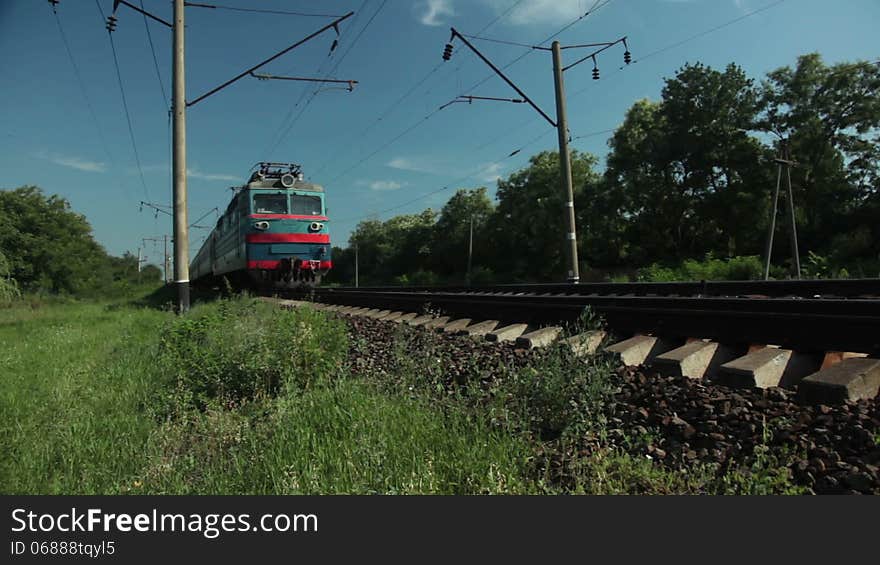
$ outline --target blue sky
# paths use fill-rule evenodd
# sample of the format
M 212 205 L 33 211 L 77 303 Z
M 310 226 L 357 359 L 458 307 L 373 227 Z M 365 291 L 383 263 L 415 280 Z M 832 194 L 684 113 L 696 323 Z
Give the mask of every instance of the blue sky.
M 313 95 L 315 84 L 246 78 L 187 110 L 190 221 L 228 202 L 230 186 L 244 182 L 253 163 L 266 159 L 301 163 L 308 179 L 325 185 L 334 244 L 344 244 L 358 220 L 441 207 L 457 187 L 489 186 L 526 164 L 529 156 L 557 144 L 550 126 L 528 105 L 480 101 L 437 109 L 460 94 L 505 97 L 517 96 L 496 76 L 475 87 L 492 72 L 458 41 L 451 62 L 440 59 L 452 25 L 462 33 L 535 45 L 587 12 L 597 0 L 253 0 L 203 0 L 217 5 L 328 14 L 357 13 L 342 24 L 338 47 L 329 57 L 332 30 L 264 67 L 260 72 L 312 77 L 326 75 L 359 81 L 353 92 L 327 88 Z M 113 254 L 137 250 L 142 238 L 170 233 L 170 217 L 139 210 L 140 200 L 171 204 L 168 100 L 163 98 L 142 16 L 122 6 L 114 38 L 144 181 L 138 172 L 107 35 L 95 0 L 60 0 L 57 15 L 83 83 L 81 88 L 50 5 L 45 0 L 0 0 L 0 188 L 34 184 L 65 197 L 92 223 L 97 239 Z M 699 61 L 719 68 L 734 61 L 756 78 L 809 52 L 820 52 L 827 63 L 880 57 L 880 0 L 600 0 L 598 9 L 557 36 L 563 45 L 615 40 L 626 35 L 635 63 L 622 69 L 622 49 L 619 45 L 598 56 L 602 80 L 592 81 L 590 62 L 565 72 L 572 147 L 605 157 L 610 134 L 634 100 L 659 97 L 662 81 L 685 63 Z M 187 99 L 194 98 L 331 21 L 324 17 L 257 14 L 187 7 Z M 511 45 L 475 40 L 475 45 L 500 66 L 525 55 L 504 71 L 549 114 L 555 116 L 550 53 Z M 149 24 L 165 94 L 171 94 L 171 34 L 163 25 Z M 144 0 L 145 8 L 171 20 L 171 5 L 167 0 Z M 675 44 L 769 5 L 767 9 L 681 45 Z M 191 236 L 192 256 L 208 230 L 195 229 Z M 161 261 L 161 251 L 149 245 L 145 251 L 152 261 Z M 566 50 L 566 63 L 576 60 L 578 50 Z M 108 14 L 113 0 L 98 0 Z

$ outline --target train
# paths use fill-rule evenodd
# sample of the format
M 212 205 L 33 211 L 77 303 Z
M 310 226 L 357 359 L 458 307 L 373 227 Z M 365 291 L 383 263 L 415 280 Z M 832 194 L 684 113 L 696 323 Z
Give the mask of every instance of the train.
M 212 286 L 226 280 L 236 288 L 292 288 L 317 285 L 332 267 L 331 248 L 324 189 L 321 185 L 305 181 L 301 166 L 293 163 L 259 162 L 245 185 L 233 188 L 233 197 L 190 264 L 190 279 L 196 286 Z

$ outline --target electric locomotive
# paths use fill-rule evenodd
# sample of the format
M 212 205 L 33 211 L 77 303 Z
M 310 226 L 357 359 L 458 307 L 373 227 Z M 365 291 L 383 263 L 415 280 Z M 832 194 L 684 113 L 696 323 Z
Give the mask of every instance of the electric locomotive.
M 210 284 L 225 276 L 234 286 L 271 287 L 291 287 L 317 284 L 332 266 L 330 241 L 328 229 L 323 187 L 303 180 L 300 165 L 287 163 L 261 162 L 244 186 L 232 188 L 235 192 L 233 198 L 191 263 L 190 269 L 191 279 L 196 283 Z

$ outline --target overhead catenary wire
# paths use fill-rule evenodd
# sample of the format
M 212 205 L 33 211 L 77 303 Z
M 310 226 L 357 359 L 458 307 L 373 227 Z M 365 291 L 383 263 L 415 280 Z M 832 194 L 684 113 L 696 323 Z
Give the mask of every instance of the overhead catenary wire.
M 374 120 L 363 130 L 358 134 L 350 137 L 351 143 L 336 154 L 346 153 L 355 140 L 362 138 L 383 120 L 396 110 L 402 103 L 407 98 L 428 80 L 437 70 L 443 66 L 441 62 L 436 65 L 425 75 L 411 87 L 401 96 L 391 104 Z M 327 167 L 333 161 L 332 159 L 327 161 L 309 175 L 313 177 L 317 175 Z
M 125 115 L 139 177 L 145 195 L 147 200 L 151 200 L 140 159 L 128 106 L 116 49 L 112 34 L 108 29 L 108 38 L 110 43 L 117 80 L 121 95 Z M 95 1 L 102 18 L 104 18 L 104 13 L 98 0 Z
M 431 112 L 382 145 L 375 149 L 370 153 L 328 181 L 327 185 L 341 178 L 391 145 L 412 131 L 416 129 L 440 111 L 440 108 Z M 552 39 L 589 15 L 611 2 L 613 0 L 598 0 L 592 8 L 577 18 L 543 40 L 540 44 L 543 44 Z M 465 95 L 472 90 L 497 75 L 493 73 L 484 78 L 462 94 Z M 531 49 L 500 68 L 503 70 L 511 66 L 533 51 Z
M 356 139 L 360 139 L 368 133 L 376 126 L 401 106 L 404 101 L 423 85 L 439 70 L 444 66 L 442 60 L 432 68 L 422 78 L 418 80 L 402 95 L 393 102 L 375 119 L 367 125 L 367 127 L 358 134 L 350 137 L 352 141 L 342 150 L 337 155 L 348 151 Z M 516 0 L 507 9 L 500 13 L 481 28 L 477 33 L 482 33 L 506 16 L 525 0 Z M 316 176 L 334 161 L 328 160 L 314 171 L 310 176 Z
M 400 139 L 416 129 L 442 110 L 442 108 L 438 108 L 428 114 L 407 128 L 385 143 L 381 145 L 373 151 L 328 181 L 327 184 L 331 184 L 344 176 Z
M 786 0 L 777 0 L 777 1 L 746 13 L 738 17 L 689 37 L 666 46 L 651 52 L 638 58 L 633 60 L 633 64 L 655 56 L 685 44 L 709 34 L 739 22 L 747 18 L 770 9 L 783 3 Z
M 777 1 L 759 8 L 681 40 L 671 43 L 632 61 L 635 63 L 660 54 L 732 25 L 744 19 L 770 9 L 780 4 L 786 0 L 777 0 Z M 358 217 L 349 218 L 339 221 L 346 221 L 357 220 L 394 211 L 446 190 L 458 183 L 471 178 L 485 170 L 485 165 L 466 176 L 455 180 L 438 189 L 429 192 L 407 201 L 399 205 Z M 551 128 L 540 134 L 510 153 L 502 160 L 513 157 L 522 151 L 555 131 Z M 616 131 L 616 127 L 572 137 L 572 141 L 589 138 Z M 482 144 L 481 149 L 508 135 L 511 131 L 507 131 L 502 135 Z M 532 51 L 531 46 L 529 51 L 502 67 L 506 68 Z M 518 126 L 514 130 L 538 120 L 536 116 Z M 555 33 L 542 43 L 545 43 L 569 27 L 570 23 L 559 32 Z M 572 94 L 572 97 L 579 95 L 591 87 L 587 87 Z M 597 5 L 591 11 L 602 7 L 612 0 L 606 0 L 602 5 Z M 627 66 L 623 66 L 618 70 L 624 70 Z M 873 63 L 880 64 L 880 60 Z
M 108 159 L 111 163 L 115 162 L 109 148 L 105 135 L 95 112 L 74 56 L 59 16 L 53 8 L 53 11 L 58 29 L 76 79 L 88 110 L 102 145 L 104 151 Z
M 260 159 L 266 158 L 270 153 L 275 151 L 280 144 L 288 129 L 287 125 L 292 118 L 296 108 L 302 104 L 309 92 L 308 86 L 303 86 L 301 93 L 297 100 L 288 110 L 283 119 L 279 121 L 277 128 L 270 138 L 270 140 L 260 154 Z M 354 18 L 350 21 L 351 29 L 354 29 L 360 19 L 368 0 L 363 0 L 354 13 Z M 323 59 L 316 72 L 317 75 L 324 76 L 323 71 L 324 67 L 329 61 L 336 49 L 331 49 L 327 56 Z M 291 68 L 286 74 L 292 73 L 295 69 Z
M 550 128 L 536 137 L 527 142 L 518 149 L 506 156 L 496 161 L 484 164 L 465 175 L 447 183 L 442 187 L 422 194 L 412 199 L 400 204 L 385 209 L 360 216 L 340 219 L 340 222 L 364 219 L 372 216 L 379 215 L 394 211 L 439 193 L 461 185 L 465 181 L 485 172 L 490 166 L 504 161 L 514 156 L 527 147 L 536 143 L 548 135 L 556 131 L 555 128 Z
M 503 71 L 514 65 L 545 44 L 558 36 L 590 15 L 609 4 L 613 0 L 597 0 L 590 9 L 535 45 L 527 45 L 528 49 L 516 57 L 505 64 L 498 68 Z M 486 76 L 482 79 L 463 92 L 465 94 L 472 91 L 496 76 L 495 72 Z
M 651 52 L 647 55 L 633 61 L 633 63 L 675 48 L 694 40 L 738 22 L 748 17 L 764 11 L 778 5 L 785 0 L 779 0 L 775 2 L 708 29 L 682 40 L 677 41 Z M 538 120 L 538 117 L 533 117 L 501 135 L 481 144 L 477 149 L 481 149 L 490 145 L 513 132 Z M 590 85 L 569 95 L 569 98 L 573 98 L 589 90 L 596 83 L 590 83 Z M 596 135 L 613 131 L 614 129 L 587 135 L 589 136 Z M 572 140 L 582 139 L 587 136 L 580 136 L 572 138 Z M 618 71 L 628 68 L 625 64 L 618 69 Z
M 634 58 L 631 65 L 623 65 L 618 68 L 616 72 L 620 72 L 637 63 L 686 44 L 690 42 L 725 28 L 757 14 L 765 11 L 782 4 L 786 0 L 776 0 L 776 1 L 746 13 L 681 40 L 676 41 L 650 52 L 642 57 Z M 592 83 L 587 86 L 572 93 L 568 97 L 573 98 L 588 91 L 596 83 Z M 617 75 L 616 73 L 609 76 Z
M 715 26 L 681 41 L 677 41 L 673 43 L 650 53 L 638 60 L 643 60 L 647 58 L 672 49 L 738 22 L 748 17 L 764 11 L 782 3 L 785 0 L 779 0 L 773 3 L 752 11 L 722 24 Z M 467 180 L 486 168 L 482 167 L 481 169 L 462 179 L 458 179 L 440 189 L 432 191 L 394 207 L 354 219 L 366 218 L 372 215 L 387 213 L 418 201 L 448 189 L 452 185 L 461 180 Z M 548 129 L 509 154 L 505 159 L 516 155 L 526 148 L 555 131 L 554 129 Z M 616 127 L 573 137 L 572 141 L 593 137 L 615 131 Z M 498 137 L 488 143 L 484 143 L 481 147 L 486 147 L 501 137 Z M 534 117 L 519 127 L 529 124 L 538 119 Z M 572 96 L 585 92 L 589 87 L 576 92 Z M 511 132 L 505 132 L 505 136 Z M 623 66 L 620 70 L 627 68 Z
M 163 106 L 167 107 L 169 100 L 167 96 L 159 67 L 155 49 L 150 30 L 147 16 L 144 12 L 142 15 L 146 32 L 153 60 L 157 78 L 158 80 L 162 96 Z M 143 0 L 140 0 L 141 9 L 144 9 Z
M 251 13 L 279 15 L 287 15 L 301 17 L 313 17 L 338 18 L 342 15 L 315 13 L 310 13 L 294 11 L 269 9 L 246 8 L 223 5 L 192 2 L 184 2 L 184 6 L 191 7 L 213 9 Z
M 388 0 L 383 0 L 382 2 L 370 18 L 347 47 L 345 52 L 338 58 L 333 66 L 323 78 L 333 75 L 362 36 L 367 29 L 381 12 L 387 4 Z M 276 146 L 280 145 L 292 129 L 296 123 L 305 112 L 320 90 L 316 88 L 299 112 L 290 123 Z M 270 154 L 274 151 L 274 147 Z

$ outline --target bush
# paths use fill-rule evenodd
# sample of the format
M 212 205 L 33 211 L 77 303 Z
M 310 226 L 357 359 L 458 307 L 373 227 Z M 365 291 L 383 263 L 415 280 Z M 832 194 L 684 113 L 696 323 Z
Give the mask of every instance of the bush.
M 726 259 L 716 259 L 711 254 L 707 254 L 703 262 L 691 259 L 685 261 L 677 267 L 668 267 L 655 263 L 639 271 L 638 281 L 657 282 L 715 280 L 757 280 L 763 277 L 763 264 L 760 256 L 738 256 Z
M 11 275 L 11 271 L 9 263 L 4 254 L 0 250 L 0 304 L 7 305 L 20 298 L 21 294 L 16 280 Z
M 564 344 L 558 343 L 543 354 L 540 364 L 525 367 L 502 380 L 494 397 L 504 403 L 503 409 L 516 419 L 522 427 L 536 433 L 544 440 L 555 439 L 563 435 L 576 436 L 588 429 L 601 425 L 603 421 L 603 407 L 611 398 L 613 369 L 609 359 L 602 355 L 578 357 Z
M 293 394 L 308 388 L 315 382 L 332 378 L 345 359 L 347 344 L 344 328 L 339 324 L 327 320 L 311 308 L 288 310 L 250 298 L 239 298 L 193 308 L 192 314 L 170 321 L 160 342 L 160 366 L 165 376 L 176 381 L 178 398 L 204 409 L 213 399 L 232 404 L 244 399 L 276 394 L 281 390 Z

